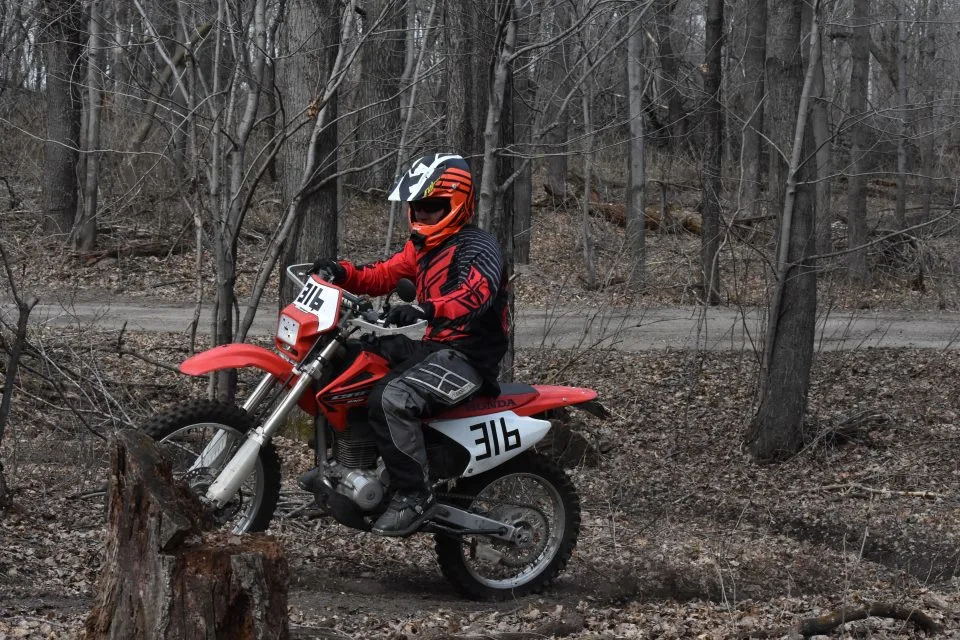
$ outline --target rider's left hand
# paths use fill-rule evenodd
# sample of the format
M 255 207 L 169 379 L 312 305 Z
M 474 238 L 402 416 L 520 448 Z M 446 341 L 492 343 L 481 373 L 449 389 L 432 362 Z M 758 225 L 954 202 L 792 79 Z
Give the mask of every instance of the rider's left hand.
M 432 319 L 434 310 L 432 304 L 427 301 L 419 305 L 403 305 L 392 308 L 386 317 L 385 321 L 385 325 L 393 325 L 399 327 L 407 326 L 415 323 L 422 319 Z
M 336 260 L 328 258 L 318 258 L 311 267 L 309 273 L 314 273 L 325 272 L 331 278 L 330 282 L 336 284 L 346 279 L 346 269 Z

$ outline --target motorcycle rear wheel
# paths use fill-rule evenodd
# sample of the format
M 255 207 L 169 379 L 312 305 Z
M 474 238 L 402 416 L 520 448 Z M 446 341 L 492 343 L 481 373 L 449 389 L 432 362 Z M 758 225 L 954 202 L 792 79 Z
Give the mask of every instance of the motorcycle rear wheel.
M 566 473 L 553 461 L 539 454 L 528 452 L 480 476 L 459 481 L 453 494 L 473 497 L 456 501 L 459 506 L 511 524 L 522 529 L 528 540 L 522 545 L 516 545 L 482 535 L 455 536 L 437 533 L 435 547 L 442 573 L 467 596 L 484 600 L 503 600 L 539 592 L 549 586 L 568 563 L 578 538 L 580 527 L 580 504 L 576 490 Z
M 155 440 L 166 458 L 172 463 L 174 476 L 184 479 L 195 493 L 202 496 L 243 440 L 243 436 L 255 426 L 247 412 L 235 406 L 207 400 L 195 400 L 154 416 L 142 427 L 143 432 Z M 236 496 L 213 515 L 221 526 L 236 533 L 263 531 L 268 527 L 279 500 L 281 473 L 280 460 L 271 442 L 261 446 L 253 473 L 245 479 Z M 229 437 L 223 444 L 230 444 L 229 455 L 218 455 L 213 467 L 202 465 L 201 455 L 218 433 Z

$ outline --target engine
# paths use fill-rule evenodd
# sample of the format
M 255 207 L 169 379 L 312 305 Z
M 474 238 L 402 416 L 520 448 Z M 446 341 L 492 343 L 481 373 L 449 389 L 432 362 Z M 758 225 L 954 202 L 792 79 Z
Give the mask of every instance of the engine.
M 378 451 L 371 432 L 363 433 L 360 429 L 354 428 L 338 433 L 334 433 L 332 448 L 333 458 L 345 467 L 361 469 L 373 469 L 377 467 Z
M 337 492 L 351 500 L 364 511 L 370 511 L 376 508 L 384 498 L 384 487 L 379 478 L 380 470 L 369 470 L 351 469 L 345 474 L 336 488 Z
M 335 434 L 332 445 L 332 460 L 329 468 L 339 479 L 334 491 L 344 496 L 364 511 L 372 511 L 380 505 L 384 497 L 385 469 L 381 461 L 378 467 L 378 450 L 370 432 L 364 433 L 359 429 L 349 430 Z

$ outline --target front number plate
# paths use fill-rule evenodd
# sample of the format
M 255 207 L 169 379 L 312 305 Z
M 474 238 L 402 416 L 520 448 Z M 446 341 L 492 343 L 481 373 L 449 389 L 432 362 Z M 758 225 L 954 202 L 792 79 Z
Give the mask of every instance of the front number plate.
M 311 277 L 304 285 L 293 304 L 296 308 L 317 318 L 320 332 L 327 330 L 335 325 L 338 317 L 341 297 L 341 289 L 316 280 Z

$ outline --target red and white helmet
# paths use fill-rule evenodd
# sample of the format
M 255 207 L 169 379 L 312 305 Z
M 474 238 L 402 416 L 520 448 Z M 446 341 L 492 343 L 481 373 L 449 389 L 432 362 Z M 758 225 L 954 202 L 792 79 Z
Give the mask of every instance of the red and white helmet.
M 414 161 L 410 169 L 399 178 L 388 197 L 389 201 L 414 202 L 421 200 L 446 199 L 449 203 L 447 214 L 434 224 L 426 224 L 416 221 L 412 211 L 408 212 L 411 229 L 411 236 L 414 242 L 425 249 L 432 249 L 457 232 L 474 217 L 474 192 L 472 176 L 468 164 L 461 156 L 452 154 L 434 154 L 425 156 Z

